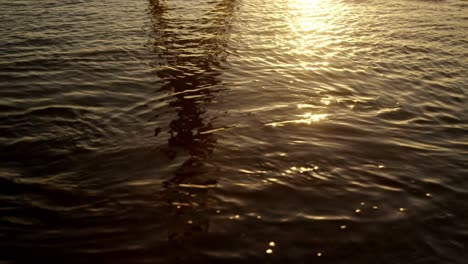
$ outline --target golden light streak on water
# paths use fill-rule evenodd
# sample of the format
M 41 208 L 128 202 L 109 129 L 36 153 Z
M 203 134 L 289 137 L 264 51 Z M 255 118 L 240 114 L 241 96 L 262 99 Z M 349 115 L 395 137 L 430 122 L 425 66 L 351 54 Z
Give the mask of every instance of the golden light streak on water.
M 301 118 L 299 119 L 289 120 L 277 122 L 274 122 L 266 124 L 266 125 L 275 127 L 279 126 L 283 126 L 287 124 L 305 124 L 309 125 L 313 123 L 318 122 L 325 119 L 325 118 L 329 116 L 328 114 L 320 114 L 306 113 L 301 115 L 296 115 Z
M 290 2 L 288 11 L 291 19 L 289 26 L 291 30 L 290 42 L 294 48 L 294 52 L 298 55 L 315 55 L 316 53 L 313 47 L 319 48 L 332 46 L 336 39 L 331 38 L 323 39 L 323 33 L 336 32 L 340 30 L 336 24 L 346 14 L 345 6 L 339 2 L 328 0 L 296 0 Z M 304 62 L 300 64 L 304 68 L 313 70 L 329 66 L 329 63 L 326 59 L 312 62 Z M 330 50 L 325 57 L 332 57 L 334 53 Z

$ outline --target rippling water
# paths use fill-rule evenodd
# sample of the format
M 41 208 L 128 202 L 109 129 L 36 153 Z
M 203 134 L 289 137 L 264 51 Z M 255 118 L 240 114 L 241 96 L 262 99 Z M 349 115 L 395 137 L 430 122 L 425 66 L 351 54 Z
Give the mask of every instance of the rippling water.
M 466 263 L 468 234 L 468 102 L 468 2 L 461 0 L 420 1 L 416 0 L 173 0 L 99 1 L 17 0 L 0 2 L 0 262 L 35 263 L 42 261 L 65 263 L 202 263 L 213 262 L 309 263 Z

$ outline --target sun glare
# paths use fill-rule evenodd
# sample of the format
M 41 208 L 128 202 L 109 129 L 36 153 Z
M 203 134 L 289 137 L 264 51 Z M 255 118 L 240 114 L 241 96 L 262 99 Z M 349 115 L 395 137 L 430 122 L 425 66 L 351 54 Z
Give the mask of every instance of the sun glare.
M 314 54 L 314 50 L 326 47 L 331 44 L 330 36 L 334 36 L 339 30 L 337 20 L 341 19 L 343 15 L 347 11 L 345 7 L 342 3 L 331 0 L 295 0 L 290 2 L 288 6 L 290 19 L 289 26 L 291 30 L 290 43 L 297 53 L 305 55 L 310 55 Z
M 290 5 L 290 13 L 295 19 L 292 20 L 293 26 L 298 32 L 304 33 L 320 29 L 326 28 L 327 23 L 327 18 L 329 18 L 329 12 L 330 6 L 327 4 L 328 0 L 294 0 Z

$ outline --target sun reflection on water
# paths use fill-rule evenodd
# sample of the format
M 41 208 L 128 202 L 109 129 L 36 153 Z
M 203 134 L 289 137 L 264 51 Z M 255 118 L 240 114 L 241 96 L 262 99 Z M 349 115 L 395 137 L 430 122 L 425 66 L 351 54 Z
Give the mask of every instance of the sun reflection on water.
M 299 63 L 302 69 L 315 70 L 329 67 L 330 63 L 330 59 L 334 56 L 337 51 L 334 48 L 337 41 L 339 41 L 341 35 L 340 32 L 344 28 L 339 28 L 340 23 L 337 22 L 347 14 L 346 6 L 342 3 L 338 1 L 328 0 L 295 0 L 289 2 L 288 11 L 290 19 L 289 26 L 291 34 L 288 38 L 289 45 L 293 54 L 309 57 Z
M 299 119 L 289 120 L 277 122 L 274 122 L 266 124 L 268 126 L 274 126 L 272 127 L 282 126 L 288 124 L 305 124 L 309 125 L 315 122 L 318 122 L 324 119 L 330 115 L 326 114 L 320 114 L 306 113 L 301 115 L 295 115 L 300 118 Z
M 329 116 L 328 114 L 320 114 L 306 113 L 301 115 L 295 115 L 300 118 L 299 119 L 287 120 L 286 121 L 272 122 L 265 125 L 275 127 L 282 126 L 283 126 L 287 124 L 304 124 L 309 125 L 323 120 Z
M 291 3 L 290 13 L 295 16 L 296 20 L 294 21 L 299 30 L 307 31 L 320 30 L 327 30 L 327 21 L 330 17 L 329 11 L 330 7 L 330 0 L 296 0 Z M 324 13 L 327 16 L 323 16 Z

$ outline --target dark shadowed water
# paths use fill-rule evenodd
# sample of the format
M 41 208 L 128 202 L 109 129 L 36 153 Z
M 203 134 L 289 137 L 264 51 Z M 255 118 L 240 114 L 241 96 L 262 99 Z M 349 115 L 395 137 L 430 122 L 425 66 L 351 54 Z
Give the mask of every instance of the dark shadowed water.
M 464 0 L 121 0 L 0 0 L 0 263 L 287 263 L 361 263 L 416 264 L 468 263 L 468 2 Z

